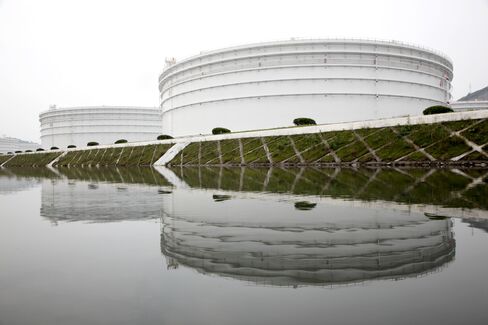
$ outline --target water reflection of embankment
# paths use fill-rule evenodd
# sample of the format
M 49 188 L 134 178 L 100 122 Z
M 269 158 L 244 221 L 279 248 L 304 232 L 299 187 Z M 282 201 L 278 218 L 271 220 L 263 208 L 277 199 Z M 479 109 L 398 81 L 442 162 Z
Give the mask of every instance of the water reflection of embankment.
M 418 168 L 410 169 L 383 168 L 373 169 L 364 168 L 360 169 L 306 168 L 273 168 L 269 169 L 261 168 L 211 168 L 186 167 L 171 169 L 192 188 L 201 188 L 234 191 L 284 193 L 299 195 L 321 196 L 368 201 L 380 200 L 408 204 L 424 204 L 455 208 L 488 210 L 488 169 L 422 169 Z

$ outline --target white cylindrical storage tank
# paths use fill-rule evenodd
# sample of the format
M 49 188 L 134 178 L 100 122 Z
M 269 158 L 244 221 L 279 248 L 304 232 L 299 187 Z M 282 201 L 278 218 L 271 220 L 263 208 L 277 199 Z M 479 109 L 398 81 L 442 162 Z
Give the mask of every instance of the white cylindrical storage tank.
M 159 77 L 160 103 L 163 114 L 163 133 L 179 136 L 210 133 L 214 127 L 221 126 L 237 131 L 290 126 L 296 117 L 310 117 L 320 124 L 381 118 L 407 115 L 418 115 L 428 106 L 446 104 L 451 98 L 451 81 L 453 77 L 453 66 L 450 59 L 432 50 L 396 42 L 364 40 L 292 40 L 247 45 L 207 52 L 168 66 Z
M 484 110 L 488 109 L 488 101 L 482 101 L 460 101 L 452 102 L 451 104 L 451 108 L 455 111 L 467 111 L 480 110 Z
M 37 149 L 40 145 L 36 143 L 30 142 L 15 138 L 9 137 L 0 137 L 0 154 L 6 154 L 9 152 L 22 151 L 29 150 L 33 151 Z
M 74 145 L 78 147 L 86 146 L 88 142 L 97 142 L 100 144 L 111 144 L 120 139 L 124 139 L 130 142 L 156 140 L 157 136 L 161 133 L 161 114 L 160 109 L 156 108 L 92 106 L 94 107 L 83 107 L 53 108 L 40 114 L 39 118 L 41 126 L 41 141 L 44 148 L 56 147 L 65 148 L 69 145 Z

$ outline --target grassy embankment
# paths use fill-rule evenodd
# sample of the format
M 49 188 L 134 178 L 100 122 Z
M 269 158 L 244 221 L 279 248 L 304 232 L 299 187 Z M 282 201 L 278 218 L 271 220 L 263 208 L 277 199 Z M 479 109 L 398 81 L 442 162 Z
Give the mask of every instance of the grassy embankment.
M 124 146 L 116 148 L 81 150 L 70 151 L 65 155 L 59 159 L 55 166 L 131 166 L 150 166 L 162 156 L 172 145 L 170 144 L 161 144 L 157 145 L 137 146 Z
M 12 155 L 0 155 L 0 165 L 1 165 L 11 158 L 12 157 L 14 156 Z
M 45 166 L 62 154 L 62 152 L 39 152 L 41 153 L 21 154 L 17 154 L 10 160 L 3 167 L 43 167 Z
M 488 120 L 466 120 L 426 125 L 409 125 L 379 128 L 327 132 L 321 133 L 284 136 L 260 137 L 190 143 L 168 164 L 174 166 L 216 165 L 281 166 L 311 165 L 316 166 L 359 164 L 369 165 L 382 164 L 406 165 L 411 164 L 427 164 L 434 165 L 444 163 L 457 164 L 488 163 Z M 60 157 L 54 166 L 151 166 L 173 145 L 169 144 L 156 144 L 143 146 L 122 146 L 114 148 L 95 148 L 88 150 L 73 150 Z M 5 167 L 35 167 L 44 166 L 59 156 L 61 152 L 44 152 L 29 154 L 19 154 L 6 163 Z M 11 156 L 1 155 L 0 164 L 8 160 Z
M 218 141 L 195 142 L 190 144 L 169 163 L 173 166 L 186 165 L 247 165 L 251 166 L 270 165 L 289 166 L 300 165 L 360 164 L 376 164 L 393 163 L 397 164 L 448 163 L 484 162 L 488 161 L 488 119 L 482 120 L 466 120 L 426 125 L 412 125 L 354 130 L 338 131 L 312 134 L 235 139 Z M 482 147 L 481 153 L 472 146 L 478 146 Z

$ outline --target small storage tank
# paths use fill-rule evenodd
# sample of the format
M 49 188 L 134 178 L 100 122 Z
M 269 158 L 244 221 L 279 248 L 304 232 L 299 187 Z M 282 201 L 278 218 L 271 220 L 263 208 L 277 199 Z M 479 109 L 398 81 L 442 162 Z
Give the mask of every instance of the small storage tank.
M 111 144 L 120 139 L 124 139 L 130 142 L 156 140 L 157 136 L 161 133 L 161 114 L 158 108 L 129 107 L 125 106 L 93 106 L 91 107 L 78 107 L 58 108 L 54 107 L 40 114 L 39 118 L 41 126 L 41 140 L 43 148 L 49 148 L 55 146 L 59 148 L 65 148 L 69 145 L 74 145 L 78 147 L 86 146 L 88 142 L 96 142 L 100 144 Z
M 15 138 L 3 136 L 0 136 L 0 154 L 7 154 L 8 152 L 23 151 L 29 150 L 33 151 L 40 147 L 40 145 L 36 143 L 32 142 L 30 142 Z

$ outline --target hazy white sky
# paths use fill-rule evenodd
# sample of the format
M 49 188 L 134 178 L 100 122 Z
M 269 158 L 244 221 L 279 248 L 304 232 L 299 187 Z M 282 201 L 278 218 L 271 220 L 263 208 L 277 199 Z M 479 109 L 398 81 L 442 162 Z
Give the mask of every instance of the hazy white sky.
M 442 51 L 454 61 L 455 75 L 453 83 L 453 94 L 456 99 L 467 93 L 470 83 L 473 91 L 488 85 L 488 0 L 428 0 L 352 1 L 266 0 L 226 1 L 206 0 L 194 1 L 132 0 L 0 0 L 0 134 L 39 141 L 39 129 L 38 114 L 53 104 L 60 106 L 115 105 L 158 106 L 158 75 L 163 66 L 165 57 L 175 56 L 178 60 L 207 50 L 253 42 L 287 39 L 292 37 L 311 38 L 346 37 L 392 39 L 414 43 Z

